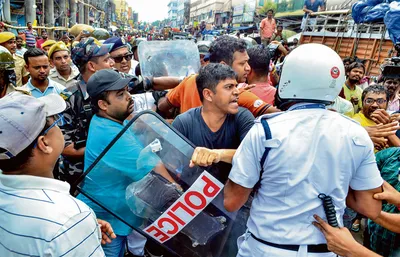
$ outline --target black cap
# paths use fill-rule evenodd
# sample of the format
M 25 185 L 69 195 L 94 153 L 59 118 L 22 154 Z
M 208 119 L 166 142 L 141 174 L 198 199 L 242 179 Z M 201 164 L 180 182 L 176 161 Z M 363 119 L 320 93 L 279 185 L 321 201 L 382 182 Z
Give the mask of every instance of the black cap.
M 87 83 L 87 91 L 90 97 L 94 98 L 101 93 L 107 91 L 111 91 L 123 89 L 124 87 L 128 86 L 129 82 L 134 78 L 122 78 L 120 74 L 116 71 L 112 69 L 104 69 L 99 71 L 98 71 L 90 77 Z

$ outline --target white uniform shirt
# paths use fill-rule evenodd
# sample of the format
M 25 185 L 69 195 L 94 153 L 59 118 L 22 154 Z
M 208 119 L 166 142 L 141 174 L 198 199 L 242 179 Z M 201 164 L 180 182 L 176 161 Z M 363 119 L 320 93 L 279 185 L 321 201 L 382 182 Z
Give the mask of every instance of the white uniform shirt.
M 101 234 L 95 215 L 90 208 L 79 200 L 72 197 L 69 193 L 70 184 L 53 179 L 23 175 L 4 175 L 0 173 L 0 256 L 4 257 L 23 256 L 63 256 L 67 257 L 78 256 L 105 256 L 100 244 Z
M 265 161 L 261 187 L 253 200 L 249 219 L 247 224 L 249 231 L 259 238 L 276 244 L 293 244 L 298 245 L 327 243 L 323 234 L 312 225 L 313 213 L 326 218 L 321 199 L 317 198 L 321 192 L 333 198 L 339 224 L 343 225 L 342 219 L 345 207 L 345 199 L 347 195 L 349 186 L 355 190 L 367 190 L 379 187 L 383 182 L 376 164 L 373 144 L 364 128 L 357 123 L 337 113 L 323 109 L 304 109 L 288 111 L 267 120 L 272 134 L 272 140 L 266 141 L 263 127 L 259 117 L 249 132 L 234 155 L 232 169 L 228 178 L 235 183 L 247 188 L 253 188 L 260 176 L 260 160 L 267 146 L 272 147 Z

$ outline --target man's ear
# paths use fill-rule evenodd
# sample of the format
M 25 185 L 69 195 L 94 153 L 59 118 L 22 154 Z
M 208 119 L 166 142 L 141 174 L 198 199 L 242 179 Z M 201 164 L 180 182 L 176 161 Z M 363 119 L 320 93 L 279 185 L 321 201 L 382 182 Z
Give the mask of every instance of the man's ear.
M 107 109 L 107 105 L 106 101 L 102 100 L 98 100 L 98 105 L 101 110 L 106 111 Z
M 223 61 L 221 61 L 220 64 L 224 64 L 230 66 L 227 64 Z
M 88 61 L 87 66 L 87 70 L 88 70 L 93 73 L 97 72 L 96 71 L 96 69 L 93 62 L 92 61 Z
M 46 154 L 51 154 L 53 152 L 53 148 L 50 146 L 49 145 L 49 141 L 44 137 L 46 136 L 40 136 L 37 141 L 37 149 L 41 151 Z
M 212 102 L 213 98 L 212 100 L 212 97 L 214 94 L 210 89 L 206 88 L 204 89 L 203 90 L 203 96 L 204 100 L 206 100 L 210 102 Z

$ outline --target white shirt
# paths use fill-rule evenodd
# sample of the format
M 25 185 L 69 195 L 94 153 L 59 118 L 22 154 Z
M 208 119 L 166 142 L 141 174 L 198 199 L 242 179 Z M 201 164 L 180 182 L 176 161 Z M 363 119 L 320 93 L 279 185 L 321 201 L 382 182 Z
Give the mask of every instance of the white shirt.
M 69 195 L 69 184 L 54 179 L 23 175 L 4 175 L 0 173 L 0 256 L 4 257 L 23 256 L 63 256 L 68 257 L 105 256 L 100 243 L 101 235 L 95 215 L 87 205 Z
M 265 161 L 261 187 L 253 200 L 249 219 L 247 224 L 249 231 L 259 238 L 276 244 L 293 244 L 298 245 L 327 243 L 323 234 L 312 225 L 313 214 L 326 218 L 321 199 L 317 197 L 321 193 L 331 196 L 335 206 L 337 219 L 340 225 L 343 225 L 342 219 L 345 207 L 345 199 L 348 193 L 349 186 L 355 190 L 367 190 L 379 187 L 383 182 L 376 164 L 373 144 L 364 128 L 355 122 L 337 113 L 323 109 L 304 109 L 263 116 L 272 117 L 268 121 L 273 139 L 266 141 L 263 127 L 259 117 L 249 132 L 234 155 L 232 169 L 228 178 L 235 183 L 247 188 L 253 188 L 260 176 L 260 160 L 266 146 L 272 147 Z

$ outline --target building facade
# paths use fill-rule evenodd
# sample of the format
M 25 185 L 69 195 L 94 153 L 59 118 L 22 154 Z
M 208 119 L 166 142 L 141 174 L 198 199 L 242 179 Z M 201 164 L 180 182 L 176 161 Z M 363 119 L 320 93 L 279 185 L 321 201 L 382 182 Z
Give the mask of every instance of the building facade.
M 170 26 L 172 27 L 176 27 L 177 25 L 177 18 L 178 4 L 178 0 L 170 0 L 170 2 L 168 4 L 168 18 L 170 22 Z
M 228 23 L 231 11 L 232 0 L 191 0 L 190 7 L 190 23 L 192 24 L 201 23 L 203 20 L 207 24 L 213 24 L 217 26 L 222 26 L 224 23 Z
M 177 26 L 189 25 L 190 13 L 190 0 L 178 0 L 177 11 Z

